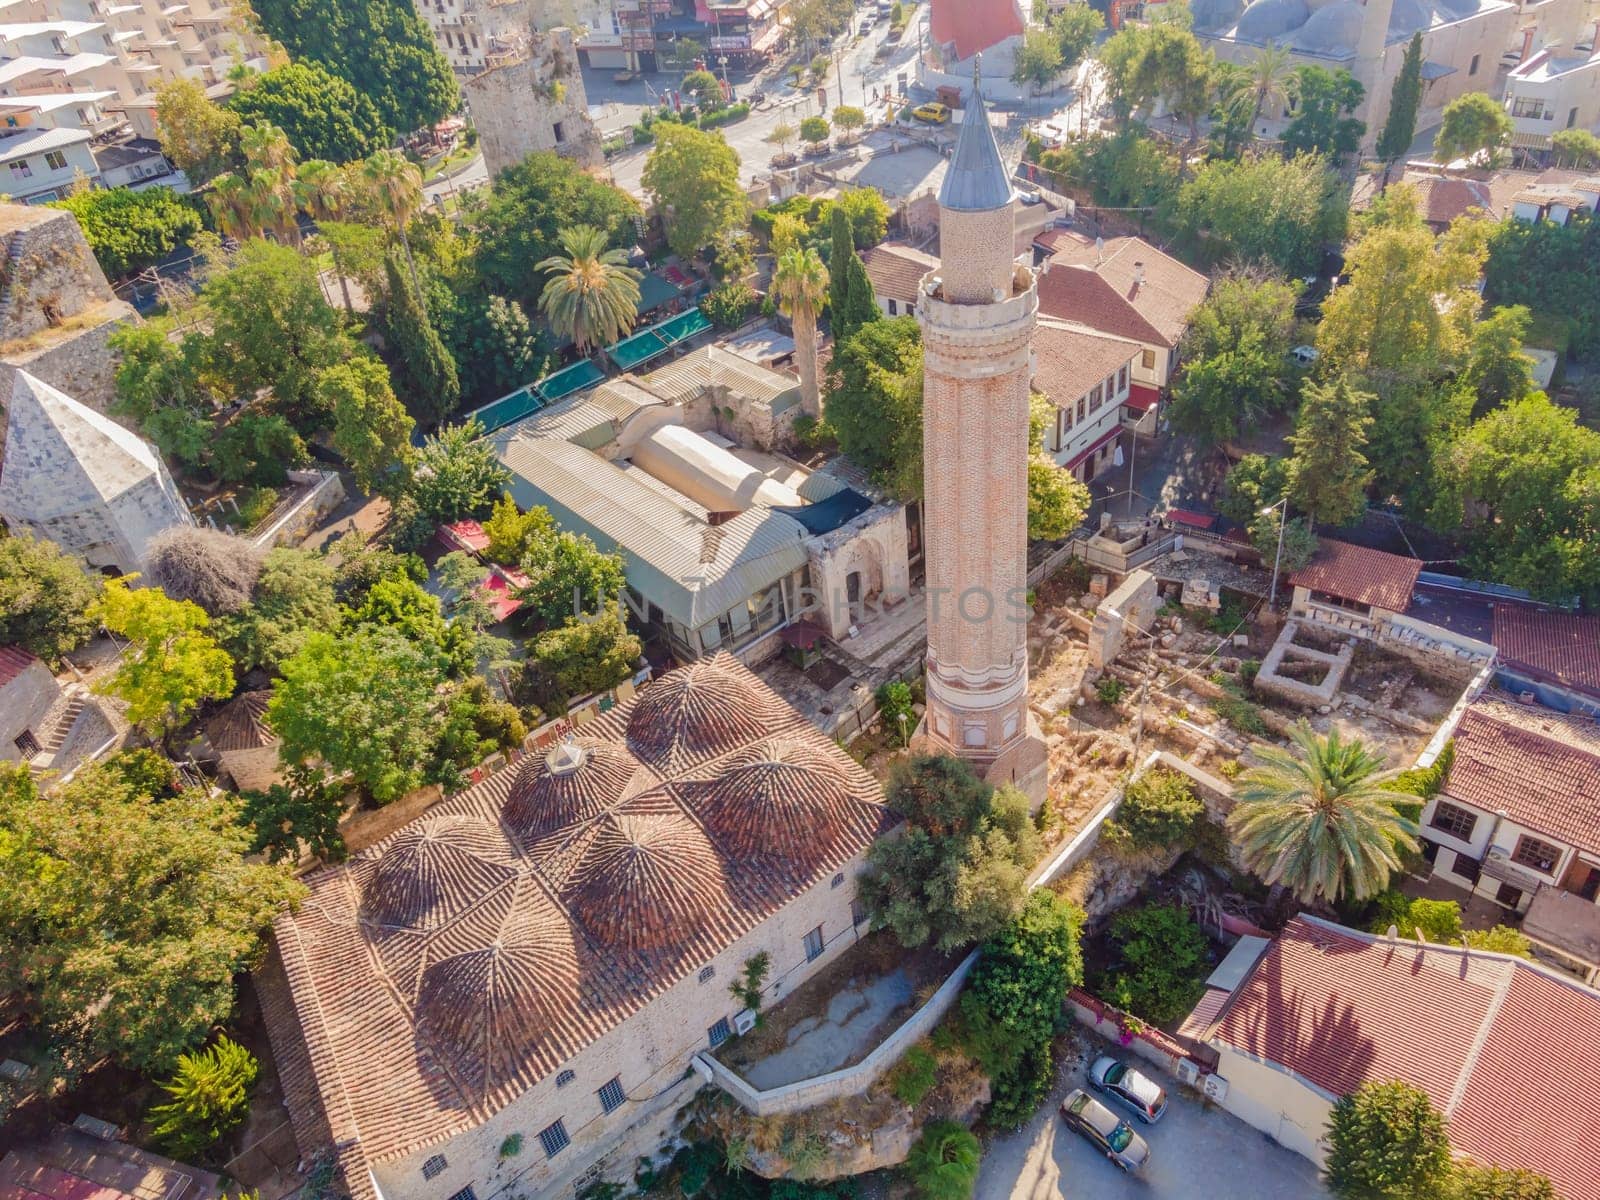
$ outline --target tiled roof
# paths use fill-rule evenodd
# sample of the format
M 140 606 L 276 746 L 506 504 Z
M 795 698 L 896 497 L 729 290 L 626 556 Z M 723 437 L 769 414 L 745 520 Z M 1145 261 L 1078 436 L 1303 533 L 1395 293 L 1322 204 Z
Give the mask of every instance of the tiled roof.
M 17 678 L 33 664 L 37 659 L 32 653 L 18 646 L 0 646 L 0 686 L 10 683 Z
M 916 304 L 921 280 L 929 271 L 938 268 L 939 260 L 933 256 L 909 246 L 891 243 L 870 247 L 860 255 L 877 297 L 895 300 L 903 304 Z
M 956 59 L 965 60 L 1007 38 L 1024 33 L 1023 15 L 1016 0 L 933 0 L 930 6 L 930 38 L 937 44 L 954 43 Z
M 1481 701 L 1467 708 L 1454 733 L 1454 759 L 1443 788 L 1448 795 L 1490 813 L 1504 810 L 1512 821 L 1594 854 L 1600 852 L 1600 735 L 1591 731 L 1594 724 L 1536 707 Z
M 266 721 L 266 709 L 272 695 L 271 689 L 262 689 L 241 694 L 228 702 L 207 722 L 205 728 L 207 739 L 215 750 L 222 753 L 263 748 L 277 744 L 278 739 Z
M 1498 215 L 1494 209 L 1495 199 L 1489 181 L 1465 177 L 1407 173 L 1403 180 L 1391 178 L 1390 187 L 1403 184 L 1412 188 L 1417 195 L 1420 214 L 1425 222 L 1438 226 L 1446 225 L 1473 209 L 1478 209 L 1491 218 Z M 1352 194 L 1351 207 L 1353 211 L 1365 211 L 1377 197 L 1381 174 L 1375 173 L 1358 179 Z
M 1132 310 L 1159 335 L 1156 340 L 1169 347 L 1177 344 L 1187 327 L 1191 312 L 1203 302 L 1210 286 L 1207 277 L 1138 237 L 1114 237 L 1098 242 L 1071 230 L 1055 241 L 1055 250 L 1050 261 L 1053 270 L 1066 266 L 1088 268 L 1107 283 L 1117 305 Z M 1046 306 L 1044 281 L 1040 281 L 1040 309 L 1119 336 L 1131 336 L 1120 325 L 1128 318 L 1109 314 L 1104 325 L 1092 308 L 1087 314 L 1061 313 Z
M 1600 994 L 1519 959 L 1454 947 L 1424 947 L 1403 938 L 1396 943 L 1304 917 L 1293 919 L 1236 992 L 1211 1034 L 1212 1040 L 1285 1068 L 1333 1096 L 1343 1096 L 1364 1083 L 1398 1078 L 1425 1091 L 1447 1117 L 1455 1149 L 1487 1165 L 1527 1168 L 1548 1176 L 1567 1200 L 1587 1200 L 1600 1194 L 1600 1111 L 1593 1103 L 1594 1080 L 1600 1077 Z
M 1036 277 L 1040 315 L 1090 327 L 1105 334 L 1151 345 L 1172 346 L 1171 342 L 1116 291 L 1112 285 L 1088 267 L 1056 264 L 1051 259 Z
M 1137 343 L 1096 333 L 1089 330 L 1046 320 L 1036 326 L 1033 343 L 1036 360 L 1033 387 L 1061 406 L 1071 405 L 1095 385 L 1129 364 L 1142 352 Z
M 351 1186 L 361 1187 L 365 1163 L 398 1157 L 477 1125 L 767 917 L 837 870 L 893 824 L 874 779 L 730 656 L 720 655 L 672 672 L 586 727 L 583 739 L 504 771 L 449 799 L 348 863 L 311 874 L 307 901 L 275 924 L 275 947 L 291 992 L 293 1009 L 264 1005 L 275 1044 L 302 1030 L 304 1058 L 290 1045 L 291 1062 L 310 1062 L 323 1113 L 299 1126 L 350 1144 L 342 1161 Z
M 1307 566 L 1293 573 L 1290 578 L 1291 584 L 1326 593 L 1347 600 L 1395 612 L 1403 612 L 1408 607 L 1421 567 L 1419 560 L 1327 538 L 1320 538 L 1316 553 Z
M 1494 604 L 1492 642 L 1508 664 L 1528 668 L 1538 674 L 1592 695 L 1600 696 L 1600 616 L 1571 614 L 1512 602 Z

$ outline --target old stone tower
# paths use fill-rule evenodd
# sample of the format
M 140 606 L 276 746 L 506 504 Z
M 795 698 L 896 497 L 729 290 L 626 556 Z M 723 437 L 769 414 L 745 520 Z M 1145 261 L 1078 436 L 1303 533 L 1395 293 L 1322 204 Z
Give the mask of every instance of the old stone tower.
M 976 83 L 940 195 L 940 266 L 924 278 L 917 308 L 924 344 L 924 477 L 928 612 L 927 711 L 921 734 L 929 748 L 963 756 L 995 783 L 1016 783 L 1037 803 L 1043 798 L 1046 769 L 1044 742 L 1029 713 L 1026 608 L 1028 409 L 1037 296 L 1033 271 L 1014 262 L 1011 186 Z

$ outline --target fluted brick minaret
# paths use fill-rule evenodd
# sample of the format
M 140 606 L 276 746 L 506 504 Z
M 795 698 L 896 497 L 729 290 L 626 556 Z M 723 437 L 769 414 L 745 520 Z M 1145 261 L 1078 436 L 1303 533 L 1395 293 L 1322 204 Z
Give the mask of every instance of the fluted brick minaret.
M 1044 793 L 1045 745 L 1029 715 L 1026 610 L 1028 428 L 1031 344 L 1038 306 L 1033 271 L 1015 261 L 1011 187 L 979 90 L 975 63 L 973 95 L 940 194 L 940 266 L 924 278 L 916 309 L 924 345 L 924 514 L 928 599 L 927 711 L 921 733 L 927 747 L 963 756 L 995 783 L 1015 782 L 1039 801 Z

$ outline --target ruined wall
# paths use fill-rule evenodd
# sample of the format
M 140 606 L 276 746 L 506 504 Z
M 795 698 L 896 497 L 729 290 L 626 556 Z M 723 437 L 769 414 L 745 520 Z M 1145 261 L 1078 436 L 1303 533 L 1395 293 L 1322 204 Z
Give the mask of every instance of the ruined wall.
M 114 300 L 114 296 L 73 215 L 65 211 L 13 205 L 0 206 L 0 238 L 4 239 L 3 257 L 0 261 L 0 344 L 8 344 L 55 325 L 94 306 Z
M 599 135 L 588 115 L 586 95 L 570 31 L 563 29 L 541 34 L 526 30 L 511 40 L 502 59 L 462 82 L 462 90 L 471 111 L 489 173 L 494 175 L 536 151 L 553 151 L 572 158 L 585 169 L 598 169 L 604 162 Z
M 140 320 L 134 309 L 120 300 L 98 303 L 88 324 L 82 324 L 83 314 L 70 327 L 46 328 L 17 343 L 9 344 L 0 367 L 0 396 L 11 393 L 13 369 L 22 369 L 97 411 L 108 412 L 115 399 L 115 371 L 117 356 L 107 343 L 117 329 Z

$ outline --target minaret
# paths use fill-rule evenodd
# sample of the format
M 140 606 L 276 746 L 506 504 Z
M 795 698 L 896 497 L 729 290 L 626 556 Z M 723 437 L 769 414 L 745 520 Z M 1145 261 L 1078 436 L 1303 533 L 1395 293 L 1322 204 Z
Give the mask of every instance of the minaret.
M 973 94 L 940 193 L 940 266 L 923 279 L 916 309 L 924 346 L 924 526 L 926 538 L 928 633 L 926 714 L 920 735 L 928 748 L 965 757 L 994 783 L 1012 782 L 1026 790 L 1037 805 L 1044 793 L 1046 760 L 1044 742 L 1029 714 L 1026 611 L 1027 477 L 1031 343 L 1038 305 L 1033 270 L 1015 262 L 1012 188 L 982 101 L 975 61 Z

